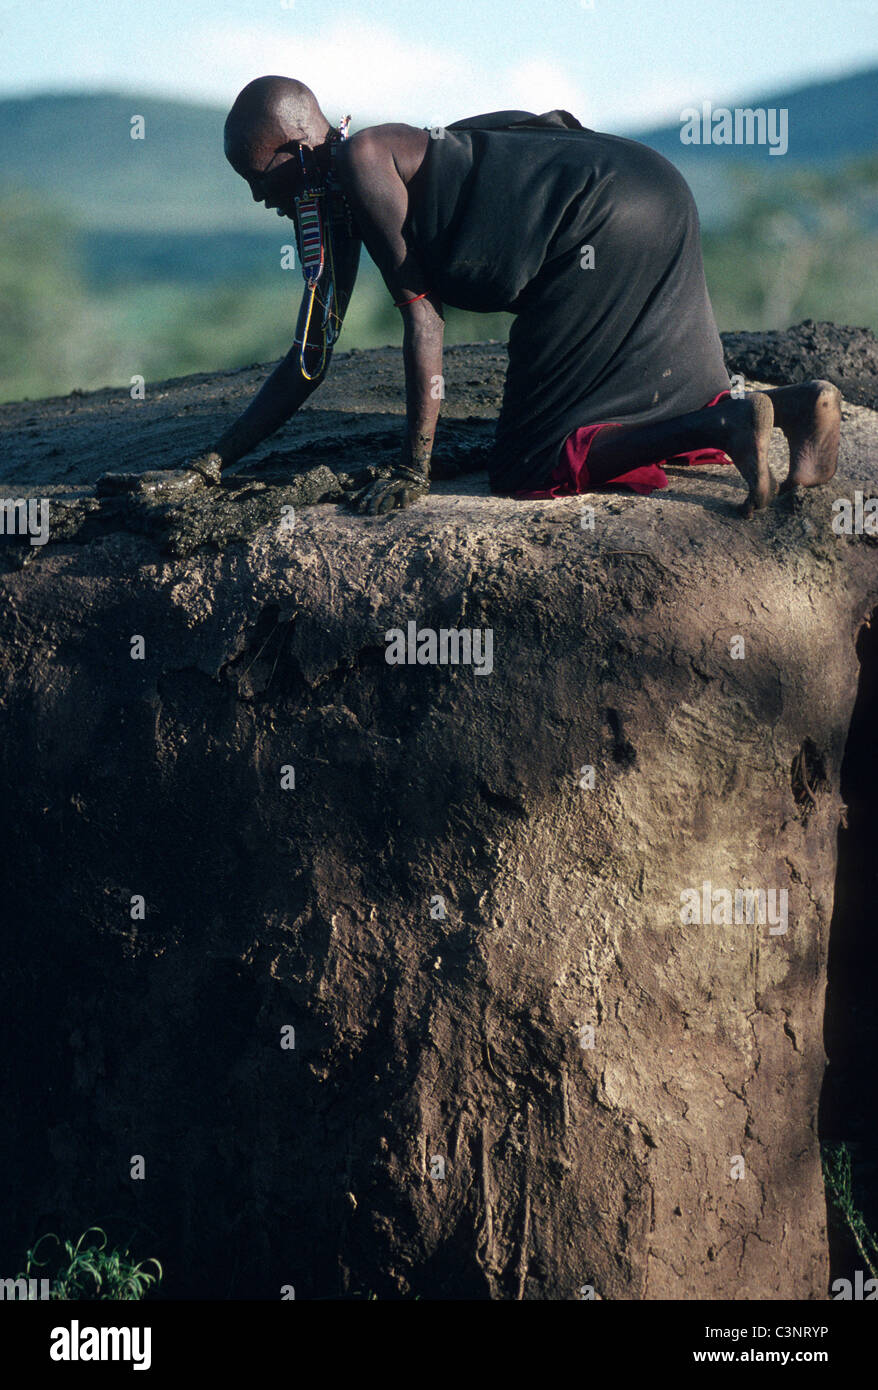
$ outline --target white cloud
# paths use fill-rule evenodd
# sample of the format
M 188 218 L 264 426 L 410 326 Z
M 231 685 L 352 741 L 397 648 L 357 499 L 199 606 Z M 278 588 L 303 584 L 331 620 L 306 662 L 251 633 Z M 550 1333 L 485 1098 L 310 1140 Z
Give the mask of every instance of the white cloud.
M 294 76 L 311 86 L 331 120 L 352 112 L 355 124 L 394 120 L 429 126 L 492 110 L 517 108 L 540 111 L 562 106 L 588 125 L 605 130 L 655 123 L 663 117 L 674 120 L 685 101 L 674 82 L 664 79 L 630 81 L 622 59 L 613 73 L 596 62 L 594 72 L 578 56 L 576 77 L 565 63 L 539 57 L 503 66 L 488 62 L 483 50 L 474 57 L 466 51 L 405 38 L 382 24 L 355 19 L 334 20 L 315 33 L 299 24 L 295 9 L 278 10 L 280 21 L 269 24 L 218 24 L 201 30 L 184 43 L 175 41 L 163 70 L 163 88 L 228 105 L 238 90 L 254 77 L 267 72 Z M 199 53 L 198 67 L 193 71 L 191 53 Z
M 664 114 L 674 120 L 691 95 L 692 81 L 681 82 L 633 73 L 628 53 L 605 43 L 554 55 L 501 62 L 483 41 L 466 46 L 463 32 L 447 27 L 448 42 L 408 37 L 377 21 L 329 16 L 317 29 L 306 23 L 299 7 L 284 8 L 279 2 L 268 6 L 267 19 L 191 19 L 164 25 L 154 22 L 148 9 L 137 23 L 127 11 L 108 10 L 98 31 L 74 25 L 65 35 L 54 60 L 66 80 L 47 82 L 49 86 L 120 89 L 202 101 L 228 107 L 238 91 L 256 75 L 273 72 L 299 77 L 314 89 L 330 120 L 351 112 L 355 127 L 381 120 L 398 120 L 418 125 L 440 124 L 490 110 L 567 108 L 585 124 L 607 131 L 657 122 Z M 45 16 L 38 11 L 41 0 L 30 0 L 39 7 L 33 11 L 17 62 L 21 72 L 11 88 L 32 84 L 34 67 L 44 49 Z
M 289 26 L 219 26 L 200 38 L 199 49 L 204 62 L 205 83 L 212 95 L 229 101 L 244 84 L 259 74 L 274 73 L 295 77 L 311 86 L 328 115 L 359 111 L 374 119 L 415 119 L 459 76 L 455 54 L 442 52 L 432 47 L 406 41 L 389 30 L 359 22 L 336 22 L 315 35 L 297 30 L 292 11 Z
M 568 110 L 586 125 L 590 124 L 587 100 L 581 87 L 559 66 L 544 60 L 532 60 L 513 67 L 502 78 L 505 95 L 499 107 L 520 108 L 539 112 L 560 108 Z
M 265 25 L 217 25 L 180 46 L 188 57 L 163 68 L 163 91 L 176 89 L 187 95 L 229 104 L 238 90 L 258 74 L 275 73 L 296 77 L 311 86 L 330 119 L 352 112 L 355 126 L 363 121 L 397 120 L 420 125 L 439 123 L 486 111 L 513 107 L 540 111 L 562 105 L 581 116 L 584 95 L 561 66 L 543 60 L 490 70 L 462 52 L 405 39 L 384 26 L 357 21 L 335 21 L 315 35 L 298 27 L 293 9 L 287 23 Z M 198 67 L 194 74 L 189 62 L 192 51 L 198 52 Z

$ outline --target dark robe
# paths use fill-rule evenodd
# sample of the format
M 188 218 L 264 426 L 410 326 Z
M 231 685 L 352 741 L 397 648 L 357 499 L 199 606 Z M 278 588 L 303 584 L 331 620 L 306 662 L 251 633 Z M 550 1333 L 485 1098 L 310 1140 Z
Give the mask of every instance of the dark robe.
M 513 110 L 458 121 L 430 140 L 424 163 L 412 183 L 407 234 L 433 289 L 445 304 L 475 311 L 508 311 L 516 315 L 509 337 L 509 363 L 491 467 L 492 490 L 505 493 L 543 486 L 557 464 L 564 439 L 577 427 L 601 421 L 652 423 L 699 409 L 730 385 L 704 278 L 698 218 L 692 194 L 681 174 L 658 153 L 634 141 L 585 129 L 568 112 L 556 111 L 539 116 Z M 588 246 L 593 248 L 594 269 L 582 268 Z

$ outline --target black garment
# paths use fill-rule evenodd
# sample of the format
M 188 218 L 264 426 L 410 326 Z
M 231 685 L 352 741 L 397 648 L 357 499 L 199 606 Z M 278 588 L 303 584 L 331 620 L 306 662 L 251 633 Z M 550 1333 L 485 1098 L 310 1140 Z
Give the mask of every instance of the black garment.
M 602 421 L 656 422 L 699 409 L 730 384 L 704 278 L 697 211 L 686 181 L 664 157 L 637 142 L 584 129 L 565 111 L 542 114 L 499 112 L 455 123 L 430 141 L 424 163 L 411 187 L 410 240 L 435 292 L 448 305 L 479 311 L 506 310 L 517 315 L 509 335 L 509 364 L 491 466 L 492 489 L 504 493 L 544 486 L 557 463 L 563 441 L 576 427 Z M 593 247 L 594 269 L 583 268 L 584 248 Z

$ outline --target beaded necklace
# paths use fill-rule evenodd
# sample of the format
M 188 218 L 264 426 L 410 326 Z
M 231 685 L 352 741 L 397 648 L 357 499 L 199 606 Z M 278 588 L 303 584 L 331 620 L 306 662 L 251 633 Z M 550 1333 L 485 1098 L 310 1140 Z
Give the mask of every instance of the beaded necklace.
M 303 276 L 309 296 L 305 325 L 300 344 L 299 364 L 302 375 L 306 380 L 313 380 L 321 375 L 326 361 L 327 349 L 336 343 L 343 321 L 337 311 L 336 274 L 333 252 L 332 222 L 341 210 L 349 232 L 353 226 L 350 210 L 340 186 L 332 163 L 323 182 L 315 180 L 309 185 L 303 148 L 299 145 L 299 155 L 305 188 L 303 195 L 295 198 L 295 218 Z M 313 374 L 305 366 L 305 355 L 308 333 L 315 302 L 319 303 L 322 314 L 321 332 L 322 348 L 319 366 Z M 330 139 L 330 155 L 333 160 L 337 144 L 347 139 L 351 117 L 347 116 L 341 122 L 337 133 Z

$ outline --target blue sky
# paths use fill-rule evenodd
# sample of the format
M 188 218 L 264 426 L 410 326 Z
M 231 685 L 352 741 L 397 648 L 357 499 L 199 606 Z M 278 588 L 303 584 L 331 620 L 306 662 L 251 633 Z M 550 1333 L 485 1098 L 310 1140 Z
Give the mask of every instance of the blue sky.
M 388 118 L 429 125 L 500 107 L 568 107 L 587 125 L 610 130 L 678 117 L 682 106 L 707 100 L 720 104 L 878 64 L 878 27 L 874 0 L 734 0 L 711 7 L 702 0 L 415 0 L 330 5 L 321 0 L 53 0 L 0 0 L 0 96 L 51 90 L 117 90 L 205 100 L 227 106 L 246 81 L 264 71 L 299 77 L 314 88 L 329 118 L 353 111 L 355 123 Z

